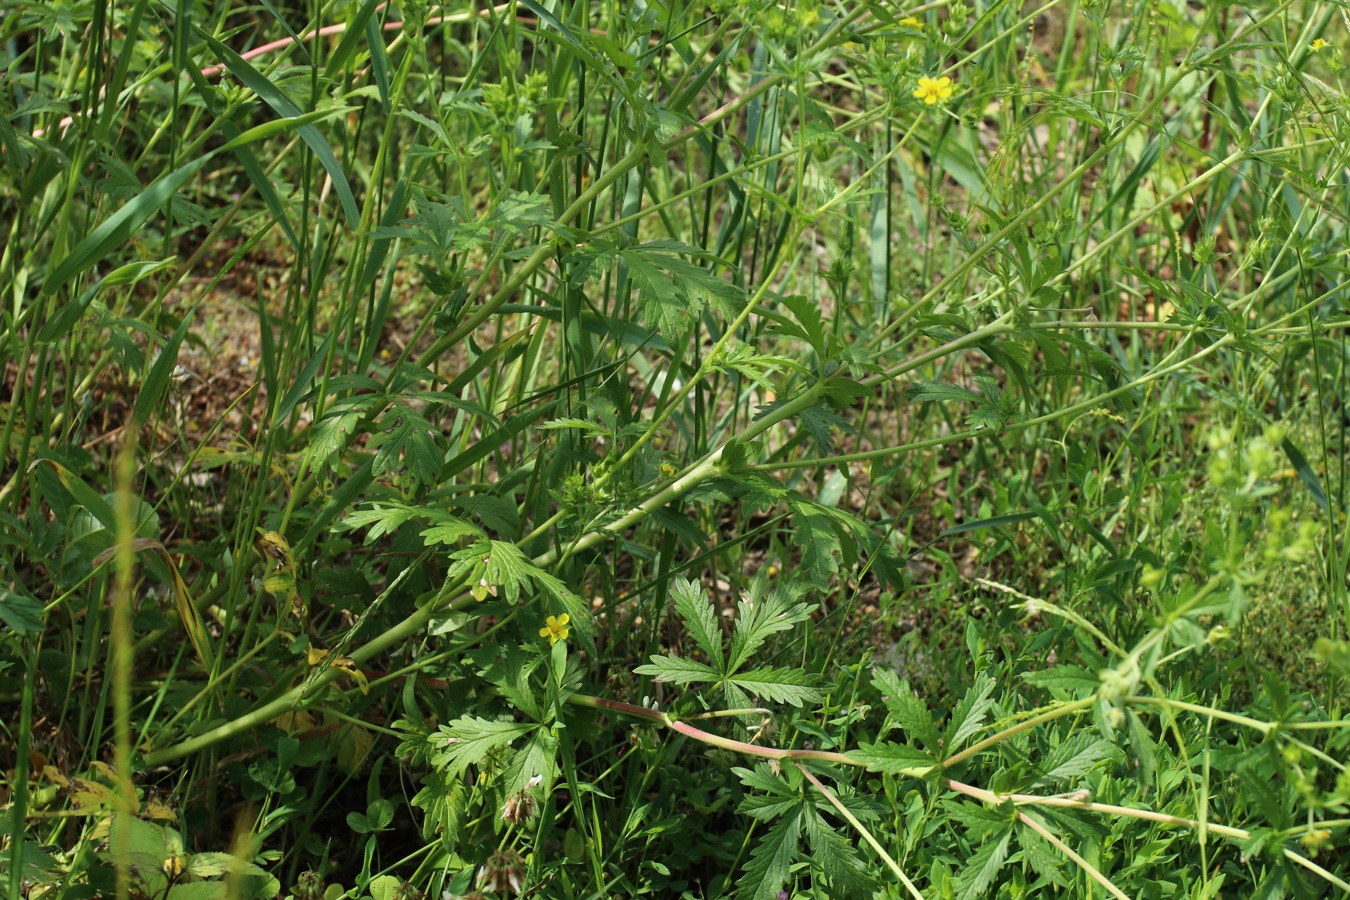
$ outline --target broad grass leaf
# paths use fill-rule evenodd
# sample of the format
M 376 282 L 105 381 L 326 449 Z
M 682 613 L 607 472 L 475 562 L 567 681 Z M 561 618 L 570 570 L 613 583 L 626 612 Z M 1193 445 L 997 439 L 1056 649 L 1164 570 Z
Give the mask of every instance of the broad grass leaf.
M 292 118 L 301 116 L 304 112 L 278 87 L 234 51 L 205 31 L 198 28 L 198 34 L 212 49 L 229 71 L 268 104 L 279 116 Z M 309 147 L 332 180 L 334 191 L 346 216 L 349 228 L 357 228 L 360 215 L 351 187 L 337 159 L 327 141 L 313 124 L 302 124 L 295 130 Z
M 152 364 L 143 382 L 132 412 L 133 426 L 139 429 L 149 422 L 151 415 L 159 409 L 170 378 L 177 364 L 178 352 L 187 334 L 191 318 L 191 313 L 185 315 L 171 336 L 167 340 Z
M 38 342 L 48 343 L 61 339 L 70 333 L 85 313 L 99 292 L 110 287 L 132 285 L 153 274 L 168 268 L 177 260 L 176 256 L 160 260 L 130 263 L 119 267 L 88 288 L 76 299 L 64 305 L 44 323 L 38 334 Z
M 42 293 L 48 295 L 54 294 L 86 269 L 106 259 L 114 249 L 123 243 L 157 211 L 174 198 L 186 182 L 204 166 L 218 151 L 213 151 L 182 166 L 151 184 L 98 226 L 67 255 L 50 269 L 42 287 Z

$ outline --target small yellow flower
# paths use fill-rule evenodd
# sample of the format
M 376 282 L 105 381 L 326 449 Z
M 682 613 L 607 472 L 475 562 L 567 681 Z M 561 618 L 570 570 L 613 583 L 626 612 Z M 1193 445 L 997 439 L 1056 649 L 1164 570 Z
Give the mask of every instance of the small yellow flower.
M 913 28 L 921 28 L 922 24 L 919 19 L 913 16 L 909 16 L 899 20 L 898 25 Z
M 560 640 L 566 640 L 570 634 L 567 626 L 571 617 L 565 613 L 560 616 L 548 616 L 546 620 L 547 625 L 539 630 L 540 637 L 548 637 L 551 645 L 555 644 Z
M 662 462 L 660 466 L 661 475 L 668 478 L 674 476 L 676 469 L 670 462 Z
M 913 96 L 922 100 L 926 105 L 933 105 L 952 96 L 953 92 L 953 81 L 948 77 L 944 76 L 940 78 L 920 77 L 918 86 L 913 92 Z
M 1328 46 L 1328 41 L 1321 38 L 1319 38 L 1312 41 L 1310 45 L 1311 51 L 1316 52 L 1321 50 Z

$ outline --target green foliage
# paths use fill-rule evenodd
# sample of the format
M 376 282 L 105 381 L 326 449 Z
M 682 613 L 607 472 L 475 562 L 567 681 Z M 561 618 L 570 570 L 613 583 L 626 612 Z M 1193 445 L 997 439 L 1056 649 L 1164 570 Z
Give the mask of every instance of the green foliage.
M 725 649 L 713 605 L 695 582 L 679 579 L 673 587 L 677 611 L 698 646 L 713 665 L 670 655 L 653 656 L 651 663 L 634 669 L 635 674 L 652 676 L 656 681 L 684 685 L 707 682 L 728 706 L 734 708 L 743 705 L 746 695 L 795 706 L 817 702 L 823 697 L 818 677 L 797 669 L 762 666 L 746 670 L 744 666 L 772 635 L 789 630 L 809 618 L 809 604 L 797 602 L 803 588 L 781 585 L 770 590 L 764 578 L 756 578 L 745 596 L 738 604 L 734 629 Z
M 1344 58 L 1349 23 L 1336 5 L 1139 3 L 937 4 L 914 15 L 885 3 L 383 4 L 20 2 L 0 22 L 0 421 L 0 680 L 3 818 L 0 877 L 8 896 L 404 900 L 419 897 L 1311 897 L 1350 889 L 1347 508 Z

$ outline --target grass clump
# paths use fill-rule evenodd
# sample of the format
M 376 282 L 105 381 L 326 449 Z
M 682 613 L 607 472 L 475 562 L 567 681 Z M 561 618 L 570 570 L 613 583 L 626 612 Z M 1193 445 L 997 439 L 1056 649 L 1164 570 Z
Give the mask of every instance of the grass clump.
M 1015 3 L 812 3 L 202 4 L 14 3 L 0 27 L 0 201 L 8 226 L 1 255 L 0 657 L 6 833 L 0 868 L 13 897 L 418 897 L 1303 897 L 1350 891 L 1344 691 L 1350 668 L 1347 594 L 1344 15 L 1331 4 Z

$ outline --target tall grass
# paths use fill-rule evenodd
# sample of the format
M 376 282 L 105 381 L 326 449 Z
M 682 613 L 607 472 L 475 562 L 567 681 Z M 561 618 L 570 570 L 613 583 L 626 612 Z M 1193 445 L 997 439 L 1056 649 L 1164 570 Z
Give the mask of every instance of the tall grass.
M 1347 600 L 1344 15 L 1333 4 L 1017 3 L 509 3 L 14 4 L 0 27 L 0 201 L 10 222 L 2 254 L 0 671 L 5 673 L 10 894 L 33 896 L 559 896 L 1282 896 L 1345 890 Z

